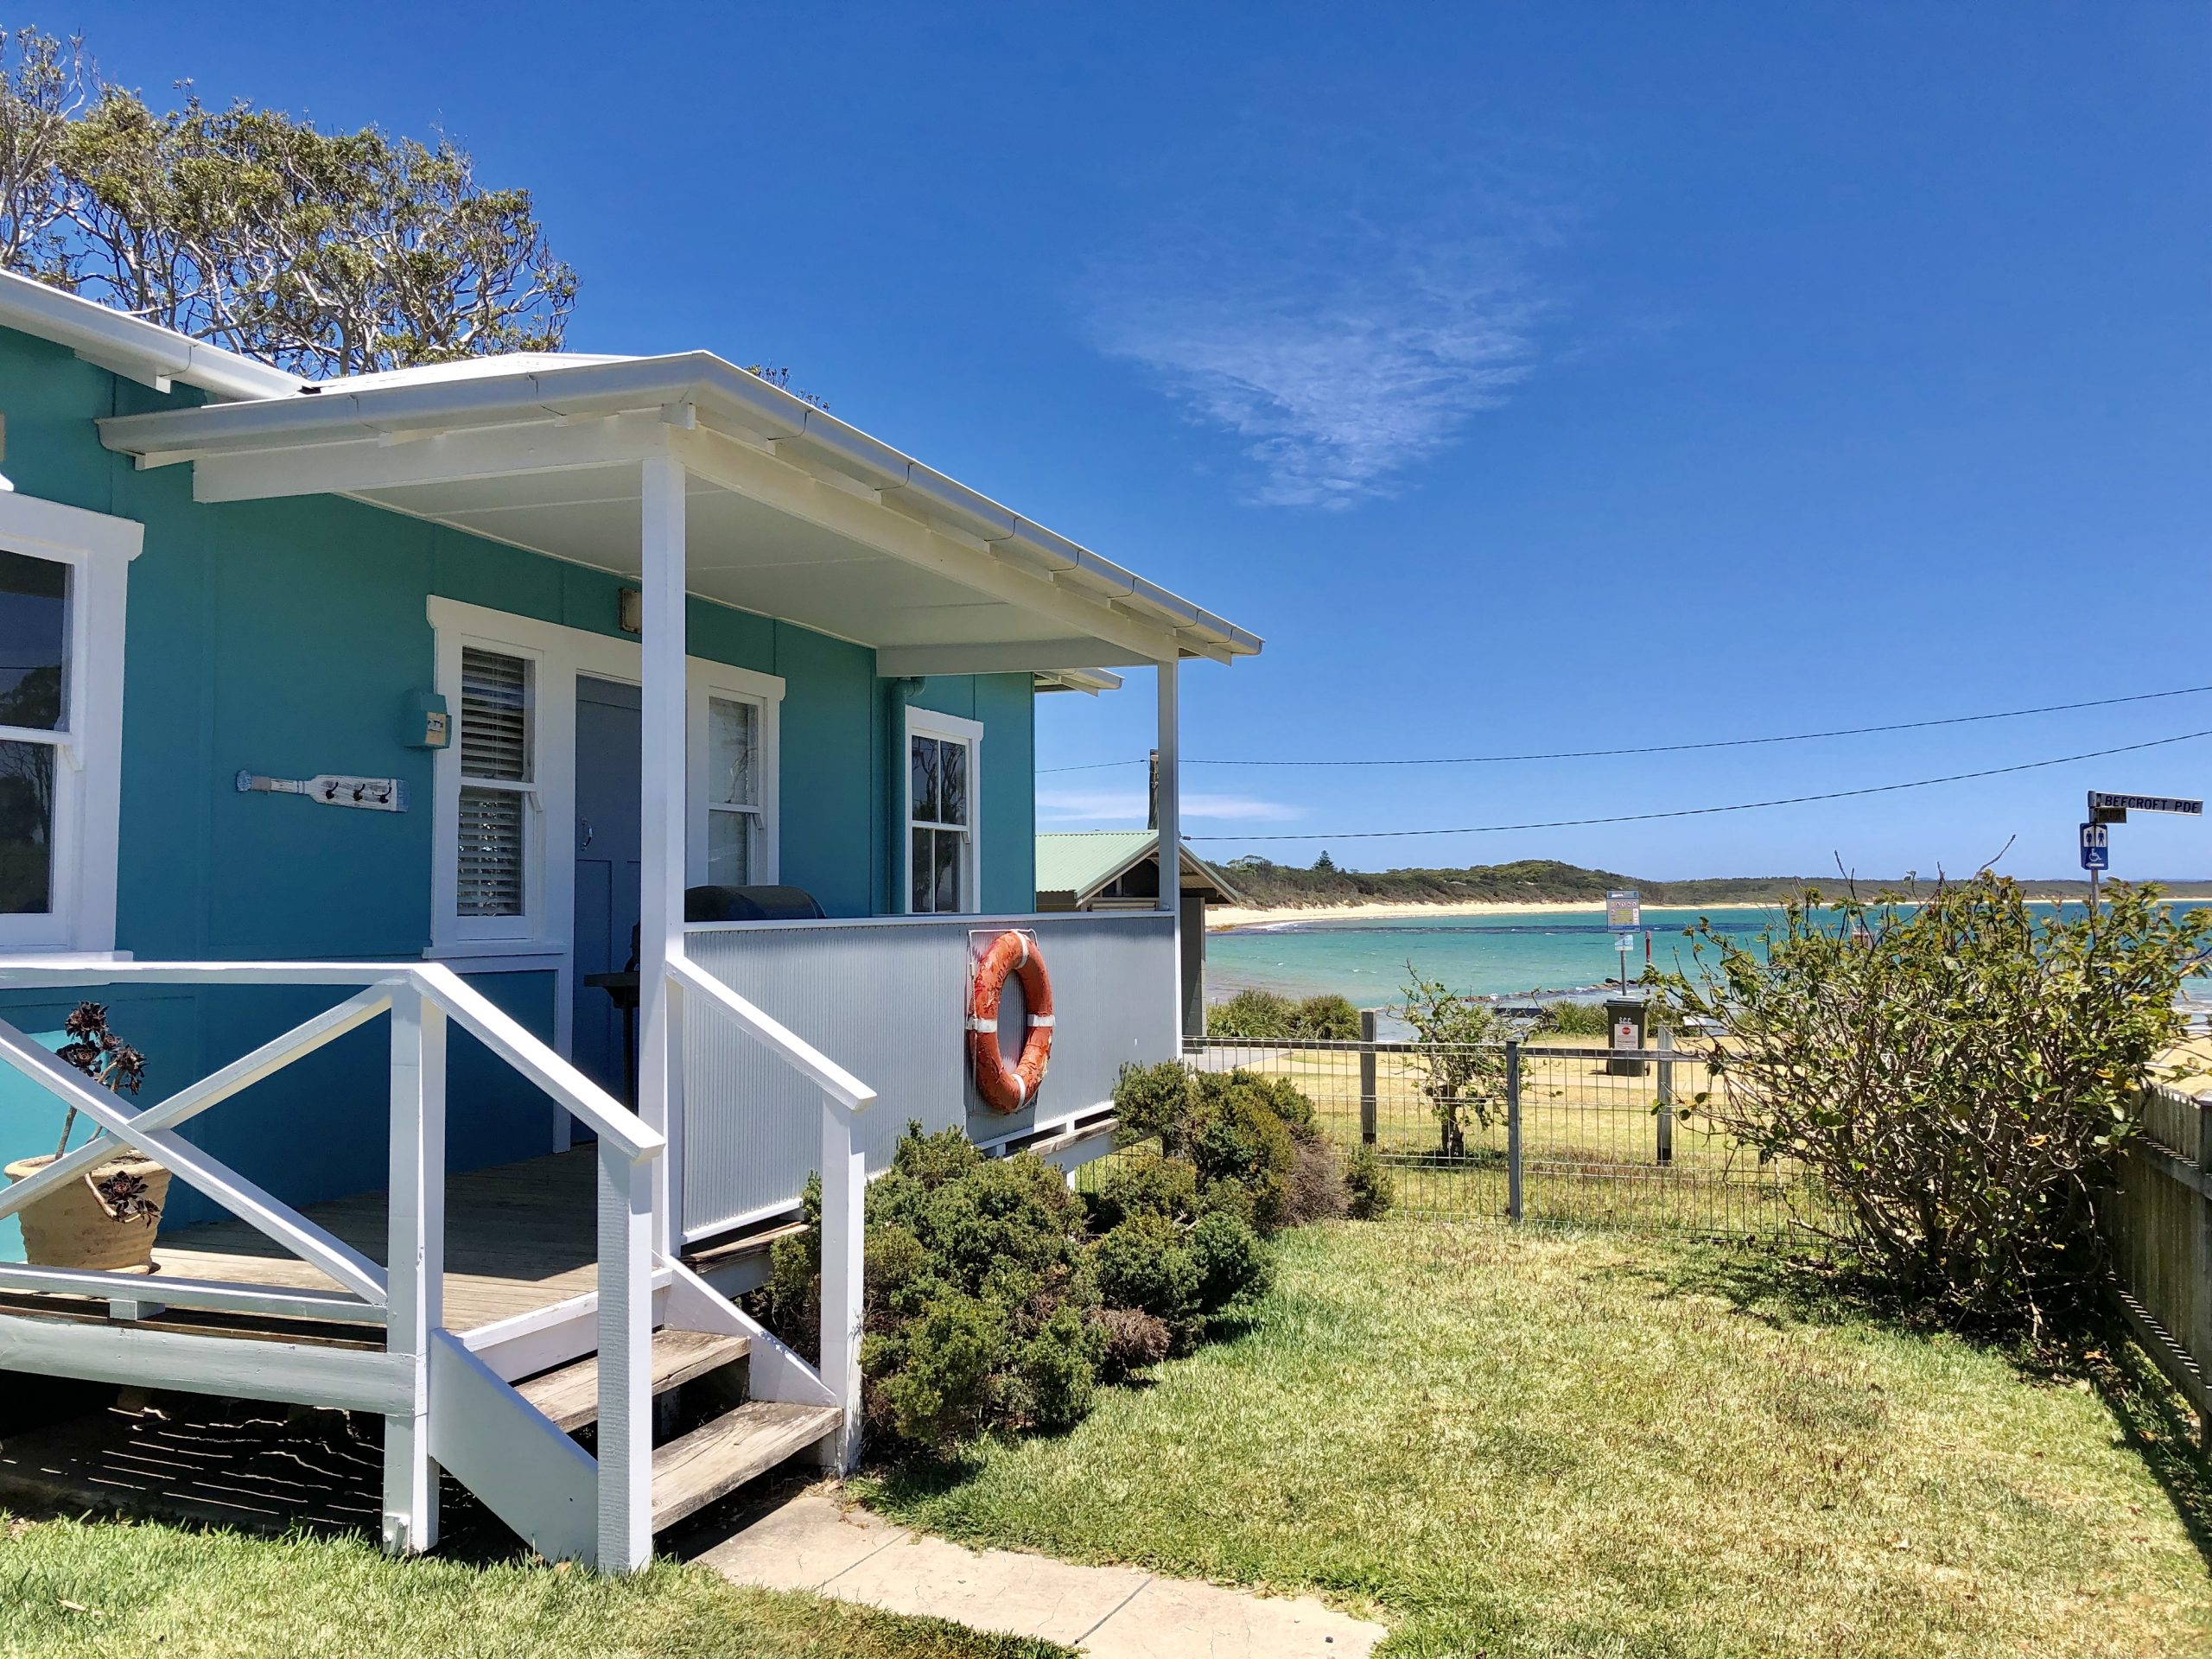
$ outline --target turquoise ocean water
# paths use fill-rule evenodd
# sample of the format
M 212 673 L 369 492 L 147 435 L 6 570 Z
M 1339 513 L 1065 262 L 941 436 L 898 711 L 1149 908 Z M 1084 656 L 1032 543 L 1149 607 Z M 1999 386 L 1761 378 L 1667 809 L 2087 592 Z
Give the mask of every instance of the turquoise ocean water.
M 1217 1001 L 1253 986 L 1297 996 L 1337 992 L 1362 1007 L 1384 1007 L 1401 1000 L 1409 968 L 1465 995 L 1513 996 L 1540 994 L 1586 997 L 1600 994 L 1618 971 L 1619 958 L 1601 912 L 1385 919 L 1331 919 L 1241 928 L 1208 936 L 1207 994 Z M 1652 961 L 1662 969 L 1690 965 L 1689 945 L 1682 932 L 1701 915 L 1710 918 L 1716 929 L 1747 943 L 1780 918 L 1774 908 L 1647 909 L 1629 965 L 1630 979 L 1642 971 L 1647 938 Z M 2188 981 L 2190 998 L 2212 1007 L 2212 979 Z

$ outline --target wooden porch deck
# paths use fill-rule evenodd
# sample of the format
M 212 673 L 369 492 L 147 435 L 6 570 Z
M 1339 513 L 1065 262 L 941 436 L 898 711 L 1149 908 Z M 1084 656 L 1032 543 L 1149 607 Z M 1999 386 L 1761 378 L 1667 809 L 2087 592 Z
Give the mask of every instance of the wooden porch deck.
M 446 1193 L 445 1324 L 456 1334 L 569 1300 L 596 1288 L 595 1154 L 589 1147 L 448 1177 Z M 188 1228 L 159 1241 L 154 1255 L 161 1272 L 150 1282 L 148 1294 L 157 1297 L 160 1275 L 338 1292 L 334 1281 L 245 1223 L 231 1221 Z M 302 1213 L 372 1260 L 388 1267 L 387 1196 L 379 1191 L 306 1206 Z

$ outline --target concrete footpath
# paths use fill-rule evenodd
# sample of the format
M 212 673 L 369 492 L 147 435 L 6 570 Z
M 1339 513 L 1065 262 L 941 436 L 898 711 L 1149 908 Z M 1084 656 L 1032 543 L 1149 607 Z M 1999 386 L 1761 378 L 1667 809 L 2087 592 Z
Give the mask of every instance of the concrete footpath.
M 1162 1578 L 1134 1568 L 1077 1566 L 1030 1554 L 969 1548 L 906 1529 L 817 1491 L 802 1494 L 697 1557 L 734 1582 L 778 1589 L 805 1590 L 903 1614 L 935 1616 L 983 1630 L 1049 1638 L 1100 1659 L 1317 1659 L 1367 1656 L 1387 1633 L 1384 1627 L 1338 1613 L 1315 1599 L 1257 1597 L 1202 1582 Z

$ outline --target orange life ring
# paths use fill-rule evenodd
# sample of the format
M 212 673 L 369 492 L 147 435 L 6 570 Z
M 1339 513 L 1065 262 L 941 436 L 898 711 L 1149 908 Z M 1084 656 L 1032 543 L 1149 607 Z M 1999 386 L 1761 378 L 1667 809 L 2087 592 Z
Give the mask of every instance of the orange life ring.
M 992 1109 L 1001 1113 L 1015 1112 L 1034 1098 L 1047 1068 L 1053 1038 L 1054 1020 L 1050 979 L 1040 955 L 1027 935 L 1010 931 L 997 937 L 976 968 L 967 1024 L 971 1061 L 977 1089 Z M 1009 1066 L 1001 1049 L 998 1035 L 1001 1000 L 1009 973 L 1020 979 L 1027 1005 L 1027 1035 L 1018 1063 Z

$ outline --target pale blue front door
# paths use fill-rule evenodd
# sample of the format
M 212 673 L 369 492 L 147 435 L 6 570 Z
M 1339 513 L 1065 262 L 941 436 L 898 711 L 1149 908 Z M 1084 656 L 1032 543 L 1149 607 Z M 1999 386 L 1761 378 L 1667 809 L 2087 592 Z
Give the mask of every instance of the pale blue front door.
M 641 848 L 640 692 L 636 686 L 580 676 L 576 683 L 576 823 L 573 1057 L 585 1074 L 626 1103 L 633 1098 L 626 1068 L 625 1016 L 606 988 L 585 982 L 593 975 L 622 971 L 629 963 L 632 932 L 639 921 Z

